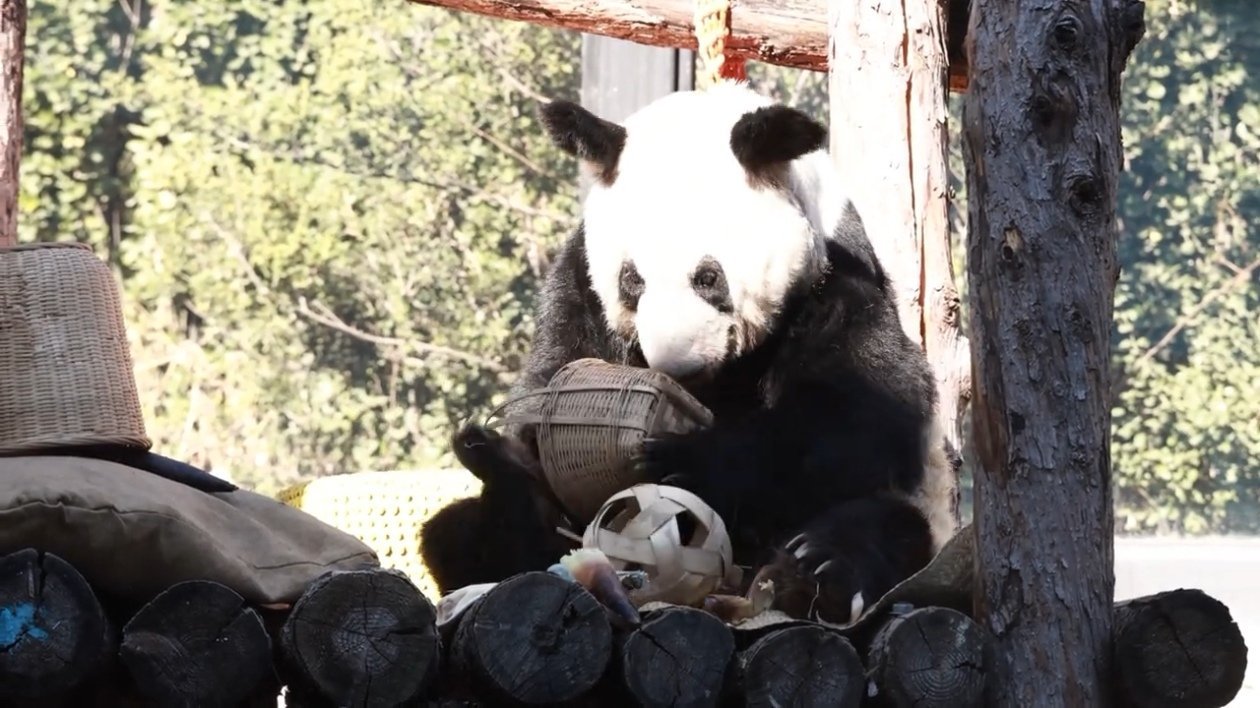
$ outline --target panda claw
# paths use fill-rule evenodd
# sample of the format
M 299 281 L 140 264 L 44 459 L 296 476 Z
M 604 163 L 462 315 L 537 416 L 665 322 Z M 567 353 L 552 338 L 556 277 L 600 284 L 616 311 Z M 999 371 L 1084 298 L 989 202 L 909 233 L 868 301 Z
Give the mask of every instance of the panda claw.
M 797 560 L 801 560 L 809 553 L 810 547 L 807 542 L 801 544 L 795 551 L 793 555 Z
M 851 599 L 850 618 L 850 623 L 856 622 L 861 617 L 862 613 L 865 608 L 864 599 L 862 592 L 858 590 Z
M 680 474 L 673 474 L 661 479 L 660 484 L 666 486 L 672 486 L 681 488 L 685 488 L 688 482 L 686 475 Z
M 792 552 L 794 548 L 802 543 L 806 540 L 806 534 L 800 533 L 785 544 L 785 551 Z
M 813 573 L 815 577 L 821 577 L 832 564 L 833 560 L 827 560 L 818 566 Z

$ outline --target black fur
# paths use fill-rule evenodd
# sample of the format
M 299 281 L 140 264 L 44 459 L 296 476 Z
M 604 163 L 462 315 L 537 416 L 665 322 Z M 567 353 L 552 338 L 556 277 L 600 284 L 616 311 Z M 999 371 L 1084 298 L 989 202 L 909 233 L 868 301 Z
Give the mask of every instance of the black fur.
M 567 551 L 564 540 L 552 531 L 559 520 L 558 510 L 545 489 L 540 472 L 519 443 L 477 426 L 466 426 L 453 436 L 452 447 L 459 462 L 481 480 L 483 487 L 480 496 L 457 500 L 441 510 L 425 523 L 421 532 L 420 549 L 427 568 L 443 592 L 468 585 L 501 580 L 519 569 L 545 569 Z
M 757 173 L 766 167 L 783 164 L 822 147 L 827 137 L 826 129 L 807 115 L 795 109 L 780 104 L 758 109 L 743 116 L 731 129 L 730 146 L 740 164 L 750 172 Z
M 421 529 L 421 552 L 427 569 L 442 593 L 471 584 L 500 580 L 520 572 L 546 569 L 567 551 L 565 540 L 554 531 L 564 512 L 545 489 L 531 463 L 522 460 L 522 452 L 511 440 L 476 426 L 466 426 L 451 441 L 458 461 L 483 482 L 480 496 L 456 501 L 434 514 Z M 560 367 L 573 360 L 590 357 L 643 367 L 642 355 L 608 332 L 598 301 L 587 274 L 583 233 L 581 226 L 557 252 L 542 288 L 531 352 L 508 396 L 516 396 L 545 386 Z
M 930 533 L 925 519 L 914 508 L 884 494 L 843 502 L 816 517 L 796 544 L 776 551 L 774 559 L 761 569 L 756 580 L 768 579 L 774 582 L 776 608 L 794 617 L 818 617 L 828 622 L 848 623 L 854 594 L 861 593 L 863 606 L 868 607 L 886 591 L 927 564 L 931 557 Z M 860 529 L 881 529 L 880 533 L 864 532 Z
M 626 130 L 618 124 L 600 118 L 577 104 L 567 101 L 554 101 L 541 108 L 541 117 L 544 125 L 555 144 L 567 153 L 595 166 L 597 178 L 609 185 L 615 178 L 618 163 L 626 138 Z

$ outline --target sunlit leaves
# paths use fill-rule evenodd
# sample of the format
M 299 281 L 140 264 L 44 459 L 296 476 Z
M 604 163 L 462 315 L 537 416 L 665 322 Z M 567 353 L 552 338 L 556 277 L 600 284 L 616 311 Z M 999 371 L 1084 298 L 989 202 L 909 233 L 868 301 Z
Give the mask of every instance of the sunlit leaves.
M 24 166 L 24 238 L 75 238 L 108 244 L 101 204 L 112 170 L 126 166 L 116 235 L 148 424 L 159 450 L 206 464 L 268 489 L 295 475 L 427 465 L 449 461 L 447 443 L 454 422 L 483 413 L 504 391 L 499 369 L 515 367 L 528 339 L 527 317 L 538 281 L 528 253 L 552 247 L 571 225 L 575 173 L 537 128 L 532 96 L 576 95 L 576 36 L 411 5 L 240 2 L 227 4 L 159 3 L 125 42 L 136 74 L 100 81 L 111 62 L 104 19 L 113 2 L 96 9 L 50 0 L 32 14 L 31 34 L 41 38 L 30 118 L 31 148 Z M 115 105 L 126 107 L 127 134 L 101 133 Z M 82 166 L 84 154 L 102 154 L 103 165 Z

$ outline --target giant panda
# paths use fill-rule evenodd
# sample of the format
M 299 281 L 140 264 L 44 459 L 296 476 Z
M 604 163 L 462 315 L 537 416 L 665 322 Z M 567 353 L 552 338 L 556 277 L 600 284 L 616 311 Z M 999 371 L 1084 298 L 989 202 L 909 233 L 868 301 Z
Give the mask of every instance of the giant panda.
M 512 393 L 543 387 L 561 366 L 583 357 L 652 368 L 673 377 L 715 413 L 715 425 L 703 431 L 648 440 L 637 463 L 645 479 L 692 490 L 720 514 L 731 532 L 735 562 L 776 583 L 776 607 L 793 616 L 847 624 L 891 587 L 923 567 L 954 531 L 952 504 L 955 460 L 937 422 L 935 381 L 922 349 L 903 332 L 892 286 L 824 148 L 826 129 L 806 114 L 763 97 L 741 82 L 726 82 L 704 90 L 672 93 L 647 105 L 621 123 L 604 120 L 572 102 L 556 101 L 542 107 L 542 120 L 553 142 L 576 159 L 591 181 L 580 224 L 557 252 L 542 288 L 532 347 Z M 547 567 L 566 551 L 566 541 L 554 531 L 564 513 L 548 494 L 525 434 L 503 434 L 470 424 L 454 435 L 454 455 L 484 483 L 481 496 L 454 502 L 422 528 L 422 555 L 441 591 Z

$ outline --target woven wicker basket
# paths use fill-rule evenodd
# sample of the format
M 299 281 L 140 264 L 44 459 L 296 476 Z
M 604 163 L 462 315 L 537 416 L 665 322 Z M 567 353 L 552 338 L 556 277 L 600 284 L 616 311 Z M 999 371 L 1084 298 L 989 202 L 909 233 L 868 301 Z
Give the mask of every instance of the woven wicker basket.
M 649 579 L 647 584 L 630 592 L 631 600 L 637 604 L 660 601 L 684 605 L 696 605 L 735 572 L 729 535 L 721 517 L 696 495 L 680 488 L 653 484 L 640 484 L 614 494 L 600 509 L 583 534 L 583 547 L 600 549 L 618 570 L 634 568 L 646 570 Z M 683 539 L 678 517 L 690 516 L 696 530 L 691 539 Z
M 459 499 L 480 494 L 481 483 L 467 470 L 434 470 L 374 471 L 335 475 L 302 482 L 286 489 L 277 495 L 278 500 L 306 512 L 327 523 L 360 539 L 377 553 L 382 566 L 403 571 L 433 603 L 441 597 L 420 553 L 423 524 L 442 508 Z
M 501 424 L 533 426 L 540 460 L 548 485 L 576 523 L 587 525 L 610 496 L 640 482 L 632 463 L 645 438 L 667 433 L 686 433 L 712 424 L 712 414 L 673 380 L 663 374 L 648 369 L 612 364 L 596 359 L 580 359 L 560 369 L 545 388 L 525 394 L 505 403 L 498 411 L 512 410 L 498 420 Z
M 0 454 L 15 454 L 48 448 L 92 444 L 110 444 L 146 448 L 152 446 L 144 427 L 117 287 L 110 271 L 84 244 L 43 242 L 0 249 Z

